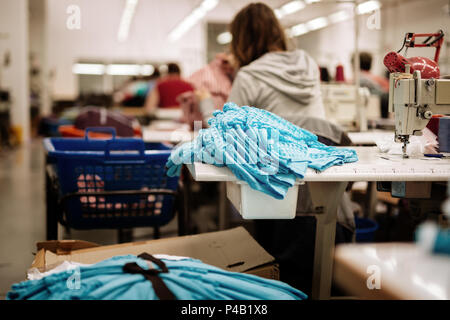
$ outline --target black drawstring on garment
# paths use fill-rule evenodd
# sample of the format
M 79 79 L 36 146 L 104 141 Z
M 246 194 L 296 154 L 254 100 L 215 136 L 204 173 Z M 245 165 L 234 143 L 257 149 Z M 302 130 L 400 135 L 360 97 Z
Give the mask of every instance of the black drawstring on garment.
M 176 298 L 173 294 L 168 288 L 162 279 L 157 275 L 160 273 L 168 273 L 169 271 L 167 267 L 163 261 L 147 253 L 141 253 L 138 257 L 152 262 L 156 264 L 161 270 L 153 269 L 146 270 L 142 268 L 135 262 L 125 264 L 123 267 L 123 271 L 127 273 L 134 274 L 142 274 L 145 278 L 151 282 L 153 287 L 156 294 L 160 300 L 176 300 Z

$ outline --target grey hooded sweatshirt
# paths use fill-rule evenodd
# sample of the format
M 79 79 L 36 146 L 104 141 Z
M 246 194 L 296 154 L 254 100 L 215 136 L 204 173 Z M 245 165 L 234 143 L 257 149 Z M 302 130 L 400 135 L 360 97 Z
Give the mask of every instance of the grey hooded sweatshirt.
M 271 52 L 266 54 L 244 67 L 240 69 L 234 81 L 228 100 L 242 106 L 247 105 L 264 109 L 274 113 L 299 126 L 339 144 L 342 139 L 343 130 L 338 126 L 325 120 L 325 113 L 320 90 L 320 71 L 315 61 L 302 49 L 288 52 Z M 339 222 L 349 230 L 354 231 L 355 225 L 352 205 L 348 194 L 344 194 L 338 209 L 337 217 Z M 309 191 L 309 187 L 307 183 L 299 188 L 299 200 L 297 210 L 297 215 L 313 212 Z
M 319 69 L 315 61 L 304 50 L 296 50 L 285 52 L 273 52 L 267 53 L 258 59 L 246 66 L 240 69 L 234 81 L 228 101 L 233 102 L 241 106 L 245 105 L 257 107 L 267 110 L 287 119 L 293 116 L 297 116 L 301 115 L 307 117 L 325 118 L 325 114 L 320 89 L 320 74 Z

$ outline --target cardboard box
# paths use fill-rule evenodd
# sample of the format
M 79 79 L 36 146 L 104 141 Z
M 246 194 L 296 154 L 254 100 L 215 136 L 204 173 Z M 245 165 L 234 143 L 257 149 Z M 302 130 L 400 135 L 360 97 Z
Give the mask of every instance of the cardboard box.
M 201 260 L 205 263 L 230 271 L 247 273 L 271 279 L 279 280 L 279 269 L 272 256 L 265 251 L 251 236 L 243 227 L 238 227 L 229 230 L 171 238 L 104 246 L 89 242 L 76 240 L 70 240 L 50 241 L 37 243 L 38 251 L 31 266 L 43 271 L 47 271 L 58 265 L 65 260 L 88 264 L 96 263 L 114 256 L 130 254 L 137 255 L 145 252 L 151 254 L 164 254 L 190 257 Z
M 393 181 L 391 184 L 391 196 L 401 198 L 424 199 L 429 199 L 431 196 L 431 192 L 432 182 L 426 182 L 420 181 L 416 182 L 412 181 L 403 182 L 399 181 Z

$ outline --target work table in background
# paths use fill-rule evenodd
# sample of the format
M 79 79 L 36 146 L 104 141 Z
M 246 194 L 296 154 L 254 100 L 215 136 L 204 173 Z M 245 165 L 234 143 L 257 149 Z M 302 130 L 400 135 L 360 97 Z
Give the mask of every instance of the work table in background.
M 144 142 L 149 143 L 169 142 L 175 144 L 192 140 L 194 136 L 194 132 L 190 131 L 189 125 L 175 122 L 168 120 L 155 120 L 148 126 L 143 127 L 143 138 Z
M 334 279 L 338 285 L 354 296 L 365 299 L 404 299 L 413 300 L 417 299 L 424 300 L 450 300 L 450 256 L 431 254 L 411 243 L 377 243 L 375 244 L 351 244 L 341 245 L 336 248 L 334 262 Z
M 368 130 L 370 131 L 356 132 L 347 132 L 348 136 L 354 145 L 376 145 L 377 141 L 390 139 L 394 142 L 394 131 L 382 130 Z

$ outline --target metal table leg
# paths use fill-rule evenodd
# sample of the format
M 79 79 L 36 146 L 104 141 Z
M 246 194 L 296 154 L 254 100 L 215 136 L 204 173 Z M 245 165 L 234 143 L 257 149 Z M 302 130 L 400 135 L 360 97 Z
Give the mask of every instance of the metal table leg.
M 192 233 L 191 218 L 191 204 L 189 198 L 191 195 L 191 187 L 190 174 L 186 166 L 183 166 L 181 178 L 179 182 L 178 194 L 176 198 L 177 205 L 178 223 L 178 235 L 181 236 L 187 235 Z
M 58 238 L 58 202 L 58 196 L 57 191 L 54 185 L 55 180 L 54 175 L 54 171 L 51 165 L 47 165 L 45 169 L 45 177 L 46 199 L 46 240 L 57 240 Z
M 309 182 L 308 184 L 313 204 L 316 209 L 321 208 L 323 213 L 316 215 L 317 222 L 316 225 L 316 235 L 314 257 L 313 281 L 312 288 L 312 299 L 329 299 L 331 294 L 332 276 L 334 252 L 337 215 L 338 206 L 342 198 L 347 182 Z
M 376 182 L 368 182 L 367 188 L 366 199 L 365 203 L 366 203 L 364 212 L 364 216 L 367 218 L 373 219 L 375 215 L 377 200 L 377 193 Z
M 228 222 L 228 201 L 226 191 L 226 182 L 220 182 L 219 189 L 219 230 L 223 230 L 227 229 L 229 223 Z

